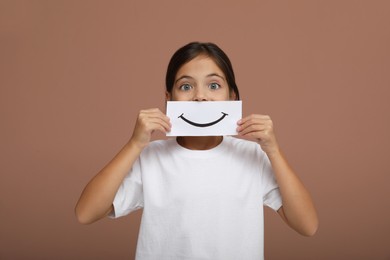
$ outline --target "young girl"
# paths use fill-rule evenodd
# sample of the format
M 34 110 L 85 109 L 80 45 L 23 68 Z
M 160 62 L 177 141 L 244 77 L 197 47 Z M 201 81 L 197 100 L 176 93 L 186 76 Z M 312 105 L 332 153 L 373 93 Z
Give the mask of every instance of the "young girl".
M 226 136 L 184 137 L 150 142 L 152 133 L 158 131 L 165 133 L 170 132 L 171 126 L 169 118 L 158 109 L 140 110 L 132 137 L 119 153 L 86 186 L 76 206 L 76 214 L 79 221 L 84 224 L 88 224 L 107 216 L 115 218 L 126 215 L 142 207 L 143 213 L 137 247 L 136 260 L 192 260 L 199 259 L 222 260 L 235 259 L 253 260 L 263 259 L 263 204 L 276 211 L 287 224 L 302 235 L 311 236 L 316 232 L 318 224 L 317 214 L 309 193 L 286 161 L 276 141 L 271 118 L 265 115 L 255 114 L 244 117 L 236 123 L 239 136 L 252 138 L 255 142 Z M 210 101 L 239 100 L 239 94 L 231 64 L 225 53 L 216 44 L 194 42 L 182 47 L 174 54 L 169 63 L 166 78 L 166 99 L 176 101 Z

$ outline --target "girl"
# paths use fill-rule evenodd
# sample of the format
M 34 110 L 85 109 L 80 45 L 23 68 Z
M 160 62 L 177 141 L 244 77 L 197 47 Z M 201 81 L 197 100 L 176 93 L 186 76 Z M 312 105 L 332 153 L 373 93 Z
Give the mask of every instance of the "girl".
M 153 131 L 166 133 L 171 130 L 170 119 L 158 109 L 140 110 L 132 137 L 119 153 L 88 183 L 81 196 L 75 209 L 78 220 L 85 225 L 107 216 L 114 218 L 126 215 L 143 207 L 142 221 L 137 245 L 136 260 L 158 260 L 173 259 L 184 260 L 207 259 L 213 260 L 242 259 L 246 260 L 263 259 L 263 205 L 271 207 L 291 227 L 302 235 L 311 236 L 316 232 L 318 224 L 317 214 L 309 193 L 294 172 L 289 166 L 278 145 L 274 132 L 271 118 L 265 115 L 255 114 L 243 118 L 236 123 L 239 136 L 252 138 L 255 142 L 226 136 L 184 137 L 150 142 Z M 182 47 L 171 57 L 166 76 L 166 99 L 177 101 L 210 101 L 239 100 L 239 94 L 230 60 L 216 44 L 193 42 Z

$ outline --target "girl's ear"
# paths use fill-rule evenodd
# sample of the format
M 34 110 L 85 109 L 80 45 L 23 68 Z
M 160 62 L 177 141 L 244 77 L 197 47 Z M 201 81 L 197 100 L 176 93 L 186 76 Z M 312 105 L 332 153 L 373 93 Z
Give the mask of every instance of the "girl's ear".
M 166 101 L 171 101 L 171 95 L 167 90 L 165 93 L 166 97 Z
M 230 95 L 230 100 L 237 100 L 237 97 L 235 92 L 234 91 L 230 91 L 229 97 Z

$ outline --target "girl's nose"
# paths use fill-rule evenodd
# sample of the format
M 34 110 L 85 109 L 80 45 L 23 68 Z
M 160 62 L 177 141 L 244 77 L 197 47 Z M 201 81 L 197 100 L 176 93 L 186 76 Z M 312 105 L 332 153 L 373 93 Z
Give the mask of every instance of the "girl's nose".
M 207 101 L 207 97 L 205 93 L 200 89 L 198 87 L 193 98 L 193 101 Z

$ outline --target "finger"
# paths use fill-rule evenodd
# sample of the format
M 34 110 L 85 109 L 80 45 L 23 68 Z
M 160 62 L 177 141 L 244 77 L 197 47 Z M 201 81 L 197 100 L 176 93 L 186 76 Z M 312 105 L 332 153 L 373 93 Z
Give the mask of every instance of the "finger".
M 267 127 L 271 127 L 272 129 L 272 122 L 268 121 L 258 120 L 250 120 L 240 125 L 238 125 L 238 129 L 240 129 L 241 130 L 251 126 L 258 127 L 266 128 Z
M 150 129 L 155 127 L 156 126 L 161 126 L 165 131 L 169 132 L 171 130 L 171 126 L 170 123 L 169 123 L 164 120 L 160 118 L 149 118 L 149 121 L 145 124 L 148 124 L 148 128 Z
M 252 131 L 254 132 L 249 132 L 244 134 L 240 134 L 240 136 L 245 137 L 253 138 L 256 139 L 260 140 L 260 141 L 264 139 L 266 137 L 262 134 L 260 133 L 262 132 L 258 132 Z
M 158 109 L 156 108 L 157 109 L 153 109 L 141 110 L 139 114 L 140 117 L 156 117 L 163 118 L 166 122 L 170 122 L 170 118 L 163 113 Z
M 145 120 L 154 120 L 161 121 L 161 123 L 168 125 L 170 127 L 171 125 L 169 117 L 168 117 L 164 115 L 152 115 L 145 117 Z
M 251 132 L 262 132 L 266 130 L 268 128 L 263 125 L 252 125 L 254 124 L 244 127 L 240 127 L 237 129 L 239 134 L 242 135 L 244 135 Z
M 150 118 L 160 119 L 167 123 L 169 126 L 171 123 L 171 119 L 167 116 L 164 114 L 160 112 L 157 112 L 153 113 L 149 113 L 146 115 Z
M 161 125 L 159 124 L 155 124 L 154 130 L 152 131 L 157 131 L 161 132 L 165 134 L 170 131 L 169 129 L 169 131 Z
M 273 130 L 273 126 L 272 121 L 262 122 L 264 121 L 258 121 L 254 122 L 250 121 L 247 121 L 247 122 L 243 124 L 238 126 L 237 131 L 240 132 L 245 131 L 246 128 L 248 133 L 248 129 L 250 131 L 257 131 L 255 130 L 261 131 L 265 131 L 272 132 Z
M 237 123 L 239 125 L 246 124 L 244 123 L 253 121 L 251 122 L 259 121 L 263 122 L 270 120 L 270 117 L 267 115 L 252 114 L 252 115 L 245 117 L 239 120 Z
M 156 108 L 152 108 L 150 109 L 144 109 L 139 112 L 142 113 L 158 113 L 158 112 L 162 113 L 160 109 Z
M 170 118 L 165 115 L 166 114 L 161 113 L 161 111 L 154 111 L 156 112 L 146 111 L 148 112 L 141 111 L 139 115 L 139 119 L 146 121 L 152 119 L 160 119 L 164 121 L 168 124 L 170 124 Z
M 238 133 L 241 136 L 254 137 L 261 140 L 264 140 L 272 138 L 273 134 L 271 133 L 273 132 L 266 128 L 264 129 L 248 128 Z
M 142 110 L 140 111 L 140 115 L 151 116 L 160 116 L 164 118 L 169 119 L 168 117 L 157 108 L 153 109 Z
M 156 123 L 160 124 L 168 133 L 171 129 L 171 123 L 164 118 L 158 118 L 156 122 Z

